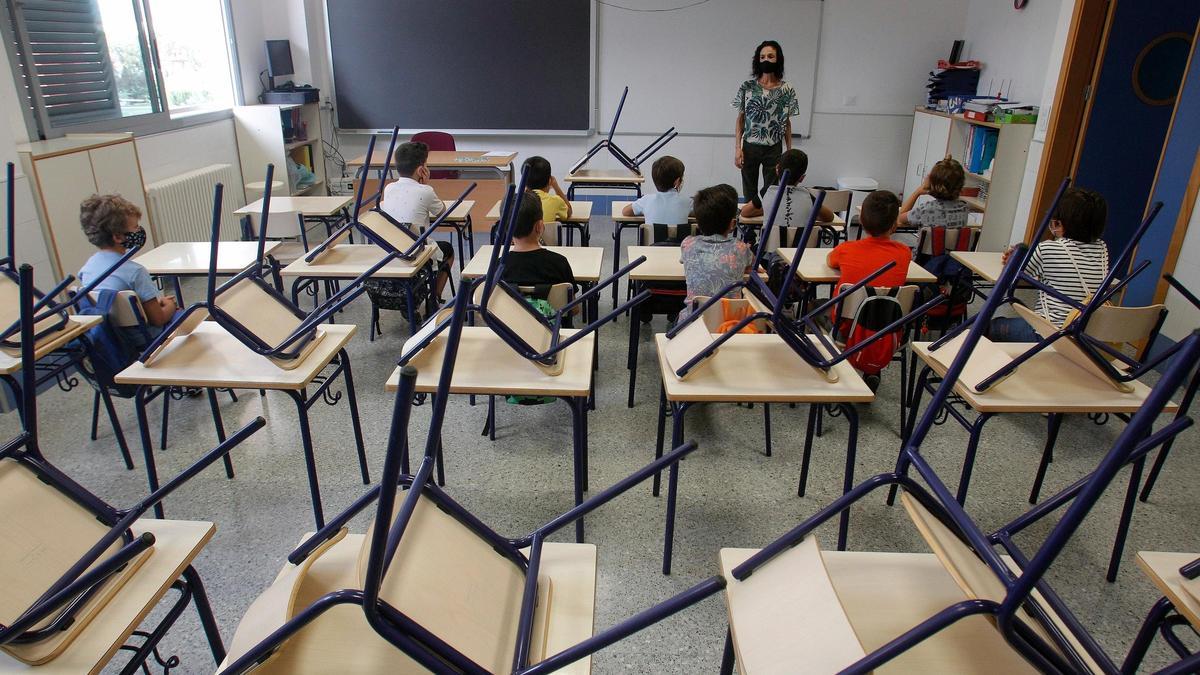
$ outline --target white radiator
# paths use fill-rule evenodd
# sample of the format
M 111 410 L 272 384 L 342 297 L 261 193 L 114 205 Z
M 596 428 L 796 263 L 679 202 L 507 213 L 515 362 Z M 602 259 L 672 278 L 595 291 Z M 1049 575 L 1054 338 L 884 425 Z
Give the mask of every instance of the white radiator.
M 224 184 L 222 205 L 221 240 L 236 240 L 242 238 L 238 218 L 233 212 L 245 205 L 238 169 L 229 164 L 214 164 L 146 185 L 149 211 L 161 243 L 176 241 L 204 242 L 210 240 L 214 187 L 219 182 Z

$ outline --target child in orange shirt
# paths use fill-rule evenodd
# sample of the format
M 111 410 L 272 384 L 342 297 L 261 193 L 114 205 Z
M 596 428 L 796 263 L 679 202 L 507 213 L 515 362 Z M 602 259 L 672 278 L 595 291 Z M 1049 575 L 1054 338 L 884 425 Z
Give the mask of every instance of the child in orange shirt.
M 866 197 L 862 204 L 860 219 L 862 228 L 869 236 L 860 240 L 844 242 L 836 247 L 827 255 L 828 266 L 841 271 L 838 285 L 855 283 L 865 278 L 888 262 L 895 261 L 896 265 L 872 281 L 869 285 L 879 287 L 892 287 L 904 285 L 912 255 L 908 246 L 890 239 L 895 230 L 900 201 L 894 193 L 879 189 Z

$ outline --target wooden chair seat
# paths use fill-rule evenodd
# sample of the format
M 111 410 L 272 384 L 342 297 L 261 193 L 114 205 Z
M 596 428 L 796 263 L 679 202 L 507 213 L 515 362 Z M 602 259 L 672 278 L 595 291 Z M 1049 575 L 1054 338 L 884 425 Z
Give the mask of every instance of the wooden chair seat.
M 483 314 L 485 323 L 499 322 L 518 336 L 538 353 L 543 353 L 550 349 L 553 339 L 552 331 L 534 316 L 522 299 L 515 298 L 503 289 L 498 287 L 490 295 L 487 307 L 488 312 Z M 550 364 L 534 361 L 539 368 L 550 375 L 556 376 L 562 373 L 566 361 L 561 358 L 555 358 L 554 362 Z M 476 287 L 476 301 L 480 300 L 484 289 L 482 284 Z
M 722 549 L 720 555 L 737 664 L 742 674 L 799 673 L 825 674 L 838 672 L 943 608 L 967 598 L 934 554 L 821 551 L 812 536 L 742 581 L 735 580 L 731 570 L 755 553 L 757 549 Z M 945 673 L 982 674 L 1034 673 L 1038 672 L 1013 651 L 986 618 L 977 616 L 963 620 L 916 646 L 877 671 L 883 673 Z
M 510 672 L 522 580 L 517 568 L 435 506 L 421 500 L 382 587 L 382 598 L 493 672 Z M 424 669 L 381 637 L 368 624 L 360 607 L 344 604 L 326 612 L 297 633 L 256 672 L 269 673 L 425 673 Z M 361 588 L 369 545 L 366 535 L 346 534 L 319 547 L 301 566 L 287 564 L 270 587 L 252 604 L 233 637 L 226 665 L 258 643 L 291 616 L 325 594 L 339 589 Z M 595 597 L 596 549 L 590 544 L 545 543 L 543 551 L 531 662 L 536 662 L 592 635 Z M 590 669 L 590 659 L 582 659 L 563 671 L 586 674 Z
M 358 223 L 359 227 L 391 246 L 394 251 L 403 253 L 409 250 L 416 241 L 402 230 L 391 223 L 383 214 L 373 210 L 360 213 Z
M 40 665 L 39 671 L 68 673 L 99 672 L 216 531 L 212 523 L 145 519 L 136 522 L 133 533 L 152 532 L 156 538 L 155 545 L 111 578 L 76 612 L 74 622 L 51 638 L 28 644 L 7 644 L 0 655 L 0 673 L 23 672 Z M 6 543 L 0 550 L 0 573 L 6 581 L 0 588 L 0 622 L 8 626 L 109 530 L 90 513 L 58 490 L 43 483 L 33 472 L 13 459 L 0 460 L 0 513 L 13 514 L 0 521 L 0 535 Z M 121 547 L 117 542 L 102 557 L 106 557 Z
M 1102 370 L 1096 364 L 1071 336 L 1057 340 L 1054 344 L 1055 350 L 1089 373 L 1121 392 L 1128 393 L 1133 391 L 1132 383 L 1115 380 L 1110 377 Z M 1041 337 L 1045 338 L 1057 332 L 1059 328 L 1035 311 L 1020 303 L 1014 303 L 1012 306 L 1019 316 L 1027 321 Z
M 272 348 L 279 346 L 299 327 L 302 321 L 291 309 L 262 288 L 254 279 L 246 278 L 216 296 L 215 305 L 223 312 L 231 317 Z M 317 327 L 312 338 L 308 340 L 295 358 L 288 359 L 268 357 L 273 363 L 281 368 L 290 370 L 299 366 L 324 337 L 324 332 Z

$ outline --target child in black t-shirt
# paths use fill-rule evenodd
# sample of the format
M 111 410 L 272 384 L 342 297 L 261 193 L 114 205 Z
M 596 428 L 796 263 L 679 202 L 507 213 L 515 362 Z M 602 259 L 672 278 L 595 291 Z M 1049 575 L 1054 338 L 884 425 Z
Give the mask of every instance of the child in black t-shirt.
M 512 246 L 505 261 L 503 280 L 518 286 L 548 286 L 565 282 L 575 283 L 572 270 L 565 256 L 542 247 L 540 241 L 544 228 L 541 200 L 534 193 L 525 193 L 515 220 Z

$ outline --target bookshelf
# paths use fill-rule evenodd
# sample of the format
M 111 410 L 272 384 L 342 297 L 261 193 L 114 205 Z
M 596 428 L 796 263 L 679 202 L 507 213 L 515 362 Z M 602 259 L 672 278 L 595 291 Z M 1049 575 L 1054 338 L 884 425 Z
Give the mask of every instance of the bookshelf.
M 963 199 L 973 211 L 982 214 L 982 230 L 978 250 L 999 251 L 1006 247 L 1010 238 L 1034 124 L 1003 124 L 970 120 L 962 116 L 918 108 L 915 112 L 913 130 L 904 189 L 909 192 L 919 187 L 925 176 L 935 163 L 947 155 L 956 159 L 968 170 L 965 182 Z M 977 142 L 986 135 L 994 135 L 994 148 L 989 162 L 972 164 L 972 149 L 978 150 Z
M 275 164 L 275 179 L 283 184 L 271 193 L 277 196 L 328 195 L 320 134 L 319 103 L 277 105 L 269 104 L 234 107 L 235 130 L 243 179 L 247 184 L 262 180 L 268 163 Z M 315 181 L 297 184 L 296 175 L 287 171 L 289 156 L 315 176 Z M 262 194 L 246 194 L 247 201 L 258 199 Z

